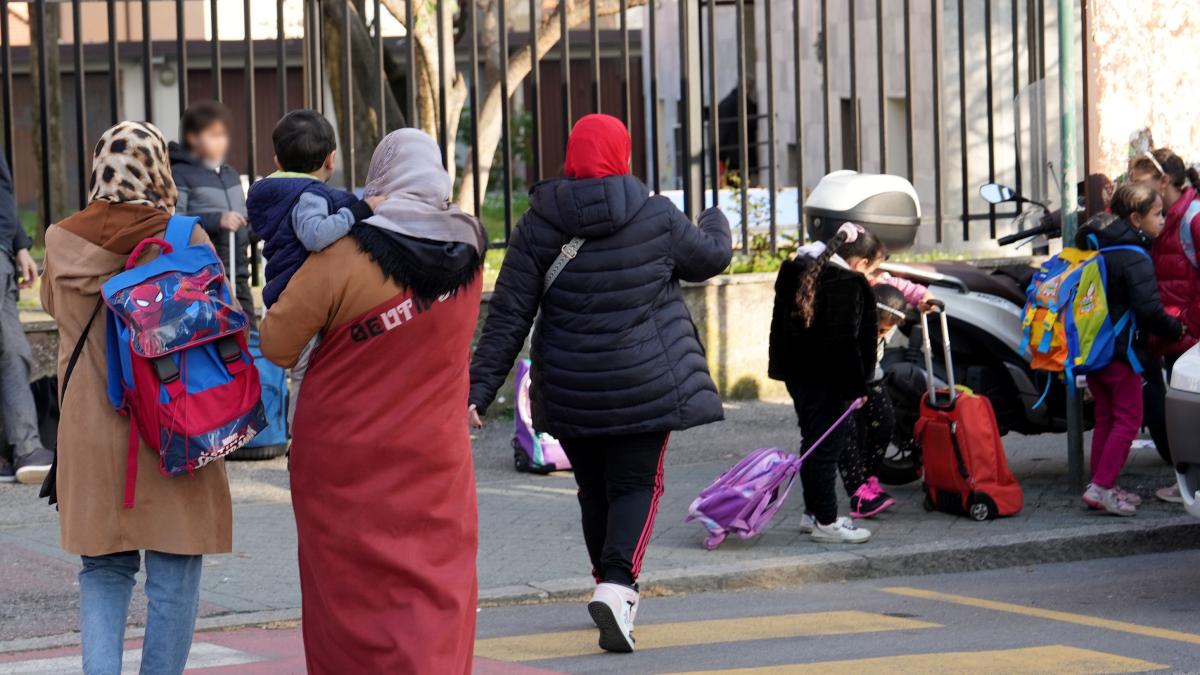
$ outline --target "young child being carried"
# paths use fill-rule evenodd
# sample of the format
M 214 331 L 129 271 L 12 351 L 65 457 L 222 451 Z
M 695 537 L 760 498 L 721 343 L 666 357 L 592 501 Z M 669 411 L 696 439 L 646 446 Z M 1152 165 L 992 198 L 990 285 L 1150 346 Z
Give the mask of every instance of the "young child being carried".
M 372 215 L 374 207 L 386 198 L 380 195 L 360 200 L 354 194 L 328 186 L 326 182 L 333 174 L 336 150 L 335 134 L 331 124 L 317 112 L 305 109 L 290 112 L 277 123 L 272 135 L 277 171 L 254 184 L 246 197 L 249 223 L 255 234 L 264 241 L 264 255 L 267 259 L 263 300 L 268 309 L 274 303 L 310 253 L 322 250 L 348 234 L 352 225 Z

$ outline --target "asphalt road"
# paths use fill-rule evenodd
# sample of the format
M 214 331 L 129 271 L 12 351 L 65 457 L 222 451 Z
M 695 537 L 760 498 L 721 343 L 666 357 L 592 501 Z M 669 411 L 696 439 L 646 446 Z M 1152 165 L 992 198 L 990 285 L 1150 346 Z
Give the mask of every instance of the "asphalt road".
M 701 594 L 644 600 L 639 612 L 638 651 L 629 656 L 599 653 L 585 608 L 577 603 L 489 609 L 481 611 L 476 654 L 546 671 L 575 673 L 739 671 L 782 673 L 967 673 L 1200 671 L 1200 552 L 1184 552 L 971 573 L 900 578 L 754 592 Z

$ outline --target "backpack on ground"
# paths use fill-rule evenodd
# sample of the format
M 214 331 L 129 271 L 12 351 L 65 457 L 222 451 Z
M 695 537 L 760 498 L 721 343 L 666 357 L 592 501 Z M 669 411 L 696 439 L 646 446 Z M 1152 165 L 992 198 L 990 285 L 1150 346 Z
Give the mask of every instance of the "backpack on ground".
M 689 507 L 689 514 L 684 522 L 698 521 L 706 528 L 708 535 L 704 543 L 705 549 L 714 550 L 732 533 L 743 539 L 754 537 L 767 526 L 782 506 L 793 485 L 803 461 L 839 426 L 863 404 L 866 399 L 857 399 L 825 433 L 800 457 L 775 448 L 755 450 L 722 474 L 699 494 Z
M 111 404 L 130 420 L 130 425 L 124 506 L 133 507 L 137 467 L 138 437 L 159 454 L 161 473 L 172 476 L 188 474 L 240 448 L 266 426 L 258 372 L 247 349 L 246 330 L 248 320 L 233 297 L 218 256 L 212 246 L 189 243 L 197 217 L 172 216 L 163 238 L 146 238 L 131 252 L 124 270 L 102 286 L 102 297 L 108 308 L 106 323 L 108 393 Z M 136 264 L 149 247 L 158 247 L 160 255 L 144 265 Z
M 533 426 L 530 397 L 531 378 L 530 374 L 531 364 L 530 359 L 522 359 L 517 366 L 515 385 L 514 436 L 512 442 L 514 453 L 514 464 L 517 471 L 540 474 L 547 474 L 554 471 L 571 470 L 571 465 L 559 441 L 549 434 L 537 431 Z
M 921 314 L 927 377 L 927 395 L 922 399 L 920 415 L 915 428 L 915 438 L 923 450 L 925 508 L 969 517 L 978 521 L 1013 515 L 1021 510 L 1023 503 L 1022 490 L 1009 468 L 993 408 L 987 398 L 955 386 L 946 314 L 943 308 L 939 312 L 948 386 L 942 401 L 934 384 L 927 314 Z
M 1131 335 L 1136 329 L 1135 318 L 1130 308 L 1120 317 L 1111 317 L 1107 300 L 1107 268 L 1102 253 L 1127 249 L 1148 256 L 1145 250 L 1137 246 L 1125 245 L 1100 248 L 1091 237 L 1095 250 L 1067 248 L 1044 263 L 1034 277 L 1028 289 L 1023 321 L 1024 331 L 1021 350 L 1030 360 L 1033 369 L 1063 373 L 1068 377 L 1099 371 L 1113 360 L 1117 337 L 1128 329 Z M 1141 372 L 1140 363 L 1133 353 L 1130 339 L 1128 359 L 1135 372 Z

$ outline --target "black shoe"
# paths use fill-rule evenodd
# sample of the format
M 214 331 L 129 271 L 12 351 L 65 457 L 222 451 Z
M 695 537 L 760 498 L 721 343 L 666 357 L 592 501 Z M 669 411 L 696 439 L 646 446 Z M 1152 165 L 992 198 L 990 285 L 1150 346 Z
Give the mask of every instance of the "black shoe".
M 6 458 L 0 455 L 0 483 L 13 483 L 16 481 L 15 468 L 11 462 Z
M 29 454 L 16 460 L 15 465 L 16 469 L 15 474 L 16 481 L 25 484 L 41 484 L 48 475 L 56 455 L 51 451 L 42 447 Z

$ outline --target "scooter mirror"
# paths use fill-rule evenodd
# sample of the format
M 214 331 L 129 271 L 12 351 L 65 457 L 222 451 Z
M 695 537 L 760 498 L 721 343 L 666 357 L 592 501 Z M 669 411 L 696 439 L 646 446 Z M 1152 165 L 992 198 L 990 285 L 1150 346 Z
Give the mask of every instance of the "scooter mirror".
M 1016 195 L 1014 191 L 1010 188 L 1004 185 L 996 183 L 983 184 L 979 189 L 979 195 L 986 201 L 992 204 L 998 204 L 1015 200 Z

